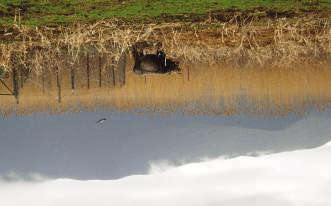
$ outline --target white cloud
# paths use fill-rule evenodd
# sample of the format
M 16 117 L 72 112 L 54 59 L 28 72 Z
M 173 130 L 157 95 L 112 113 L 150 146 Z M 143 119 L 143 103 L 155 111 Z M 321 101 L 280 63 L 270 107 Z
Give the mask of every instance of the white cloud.
M 1 187 L 1 183 L 10 182 L 27 182 L 25 181 L 34 182 L 38 182 L 45 181 L 49 179 L 51 179 L 50 178 L 44 175 L 37 173 L 30 173 L 25 175 L 19 174 L 13 171 L 12 171 L 5 175 L 0 175 L 0 185 Z
M 166 160 L 160 160 L 162 161 L 152 162 L 150 163 L 149 174 L 155 174 L 167 171 L 168 170 L 175 168 L 176 166 L 172 163 Z
M 220 205 L 235 206 L 259 205 L 278 206 L 327 206 L 331 205 L 331 142 L 322 147 L 315 149 L 281 153 L 256 157 L 239 157 L 231 159 L 220 158 L 200 163 L 193 163 L 178 167 L 174 167 L 163 162 L 159 165 L 154 164 L 149 175 L 130 176 L 119 180 L 97 180 L 83 181 L 68 179 L 55 179 L 38 182 L 31 181 L 5 182 L 0 183 L 0 205 L 9 206 L 24 206 L 28 205 L 41 206 L 107 206 L 111 205 L 118 206 L 134 205 L 151 206 L 169 206 L 173 205 L 190 206 Z

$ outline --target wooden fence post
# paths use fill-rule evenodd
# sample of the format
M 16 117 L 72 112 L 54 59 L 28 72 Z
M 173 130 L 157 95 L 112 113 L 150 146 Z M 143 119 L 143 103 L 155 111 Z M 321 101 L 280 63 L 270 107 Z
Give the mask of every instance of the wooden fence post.
M 114 64 L 114 60 L 115 62 L 114 57 L 112 57 L 110 66 L 110 70 L 109 73 L 110 71 L 110 76 L 112 79 L 111 78 L 112 82 L 112 86 L 115 87 L 116 85 L 115 69 L 114 66 L 115 68 Z
M 60 79 L 59 75 L 59 71 L 60 73 L 58 66 L 56 69 L 56 78 L 58 93 L 58 103 L 61 103 L 61 83 L 59 77 Z
M 12 70 L 13 75 L 12 80 L 13 78 L 13 94 L 16 100 L 16 103 L 19 104 L 19 90 L 18 77 L 18 73 L 16 67 L 15 69 L 15 65 Z
M 126 53 L 122 53 L 118 61 L 117 66 L 117 71 L 116 71 L 118 75 L 118 80 L 119 80 L 118 82 L 120 86 L 124 86 L 126 81 L 126 65 L 127 61 L 126 57 Z
M 113 62 L 112 62 L 109 67 L 108 78 L 109 76 L 108 81 L 108 87 L 110 87 L 112 85 L 114 88 L 116 84 L 115 77 L 115 72 L 113 64 Z
M 19 70 L 20 74 L 19 77 L 20 75 L 20 88 L 23 88 L 24 84 L 24 76 L 23 69 L 24 69 L 22 65 Z
M 70 71 L 71 81 L 71 85 L 72 93 L 74 93 L 75 87 L 75 73 L 74 66 L 72 63 Z
M 43 93 L 45 93 L 45 68 L 43 64 L 42 73 L 42 85 Z
M 111 66 L 109 66 L 109 70 L 107 70 L 107 76 L 108 78 L 107 79 L 107 84 L 109 89 L 111 82 Z M 108 55 L 106 60 L 107 64 L 109 64 L 108 57 Z
M 113 65 L 112 67 L 112 75 L 113 85 L 115 88 L 116 84 L 116 78 L 115 69 Z
M 101 89 L 102 85 L 102 58 L 100 53 L 99 55 L 99 86 Z
M 89 53 L 87 53 L 86 61 L 87 75 L 87 88 L 90 89 L 90 73 L 89 58 Z

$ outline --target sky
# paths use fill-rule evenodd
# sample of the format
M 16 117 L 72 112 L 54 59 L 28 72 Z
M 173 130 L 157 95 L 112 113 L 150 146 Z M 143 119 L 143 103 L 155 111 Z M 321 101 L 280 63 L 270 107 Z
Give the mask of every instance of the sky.
M 329 194 L 331 190 L 331 111 L 319 112 L 311 112 L 304 116 L 289 115 L 285 117 L 253 116 L 242 115 L 229 117 L 219 116 L 190 116 L 179 114 L 166 115 L 154 114 L 141 115 L 129 113 L 96 111 L 98 112 L 67 113 L 58 115 L 36 114 L 28 116 L 16 116 L 0 119 L 0 205 L 13 206 L 29 205 L 42 206 L 67 206 L 78 205 L 82 206 L 129 205 L 158 205 L 162 206 L 177 205 L 189 206 L 218 205 L 243 206 L 243 205 L 322 206 L 331 205 L 331 198 Z M 103 124 L 97 124 L 98 119 L 107 118 Z
M 165 116 L 154 114 L 139 115 L 131 113 L 109 112 L 98 111 L 97 112 L 68 113 L 59 115 L 35 114 L 28 116 L 16 116 L 0 119 L 0 176 L 6 176 L 16 174 L 23 176 L 34 174 L 56 178 L 91 179 L 114 179 L 136 174 L 147 174 L 151 164 L 162 162 L 167 162 L 178 166 L 184 164 L 222 156 L 233 157 L 246 154 L 255 156 L 260 153 L 270 153 L 317 147 L 322 145 L 331 140 L 329 125 L 331 125 L 331 111 L 322 113 L 314 112 L 302 117 L 291 115 L 286 117 L 236 116 L 227 117 L 221 116 L 191 116 L 176 114 Z M 108 118 L 101 126 L 95 123 L 102 118 Z

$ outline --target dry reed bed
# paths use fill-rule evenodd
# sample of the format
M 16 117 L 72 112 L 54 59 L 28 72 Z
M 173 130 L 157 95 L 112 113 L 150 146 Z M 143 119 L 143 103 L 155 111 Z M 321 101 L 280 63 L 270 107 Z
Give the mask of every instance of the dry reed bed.
M 331 102 L 331 73 L 330 69 L 331 39 L 331 27 L 328 18 L 300 18 L 291 20 L 282 19 L 270 20 L 264 23 L 252 20 L 244 24 L 232 21 L 225 23 L 214 22 L 147 24 L 130 25 L 118 20 L 104 21 L 91 25 L 78 25 L 67 28 L 29 28 L 19 25 L 4 29 L 0 36 L 0 67 L 10 71 L 14 68 L 24 68 L 30 70 L 35 78 L 20 91 L 20 104 L 16 105 L 14 98 L 0 97 L 0 111 L 3 115 L 18 113 L 22 114 L 40 111 L 58 112 L 94 109 L 98 107 L 104 107 L 109 109 L 157 111 L 182 111 L 190 113 L 233 114 L 241 112 L 256 113 L 266 112 L 281 115 L 290 112 L 304 112 L 309 106 L 321 109 L 329 107 Z M 71 66 L 83 71 L 86 52 L 104 56 L 103 75 L 106 75 L 108 67 L 115 64 L 122 53 L 127 52 L 131 45 L 139 41 L 161 41 L 168 56 L 180 61 L 183 71 L 183 75 L 139 77 L 134 75 L 129 71 L 127 75 L 127 83 L 123 88 L 79 89 L 72 95 L 68 79 L 63 81 L 62 104 L 57 103 L 56 88 L 52 88 L 45 94 L 41 93 L 40 84 L 41 74 L 46 70 L 51 72 L 58 71 L 67 77 Z M 191 72 L 189 81 L 186 73 L 189 68 Z M 78 80 L 78 85 L 84 85 L 83 80 Z
M 37 73 L 41 73 L 42 68 L 46 67 L 52 69 L 64 69 L 68 65 L 63 63 L 63 59 L 73 65 L 79 61 L 79 57 L 87 52 L 100 53 L 108 57 L 108 64 L 115 64 L 121 54 L 127 51 L 130 46 L 139 41 L 159 41 L 163 43 L 163 48 L 169 56 L 183 62 L 214 64 L 222 63 L 236 67 L 273 65 L 273 66 L 296 63 L 296 62 L 315 63 L 330 61 L 331 45 L 331 26 L 328 18 L 315 18 L 281 19 L 269 20 L 265 22 L 255 21 L 253 17 L 250 21 L 240 22 L 232 20 L 226 23 L 213 22 L 187 23 L 137 24 L 128 24 L 119 20 L 100 21 L 92 25 L 79 25 L 68 27 L 49 28 L 45 27 L 35 28 L 28 28 L 21 25 L 15 25 L 11 28 L 2 29 L 0 36 L 0 67 L 10 71 L 14 67 L 23 66 Z
M 62 102 L 58 104 L 56 89 L 52 89 L 44 94 L 38 85 L 30 83 L 25 85 L 20 96 L 20 104 L 16 105 L 14 97 L 0 98 L 1 111 L 2 115 L 17 114 L 26 114 L 34 112 L 58 112 L 93 110 L 100 108 L 127 111 L 148 111 L 181 112 L 193 114 L 216 114 L 229 115 L 241 113 L 284 115 L 293 112 L 301 114 L 312 108 L 322 110 L 331 106 L 331 71 L 328 65 L 313 67 L 298 66 L 291 68 L 254 68 L 238 69 L 214 66 L 200 66 L 190 67 L 190 75 L 189 80 L 186 72 L 182 75 L 156 76 L 137 76 L 132 73 L 128 73 L 127 84 L 121 88 L 106 87 L 102 88 L 94 87 L 87 91 L 85 86 L 72 93 L 69 81 L 69 74 L 63 74 L 63 82 Z

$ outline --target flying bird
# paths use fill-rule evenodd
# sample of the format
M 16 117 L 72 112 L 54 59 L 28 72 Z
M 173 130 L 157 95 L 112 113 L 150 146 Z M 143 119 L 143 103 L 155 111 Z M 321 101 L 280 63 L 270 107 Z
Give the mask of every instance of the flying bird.
M 105 118 L 103 118 L 99 120 L 95 123 L 99 125 L 104 123 L 107 119 Z

